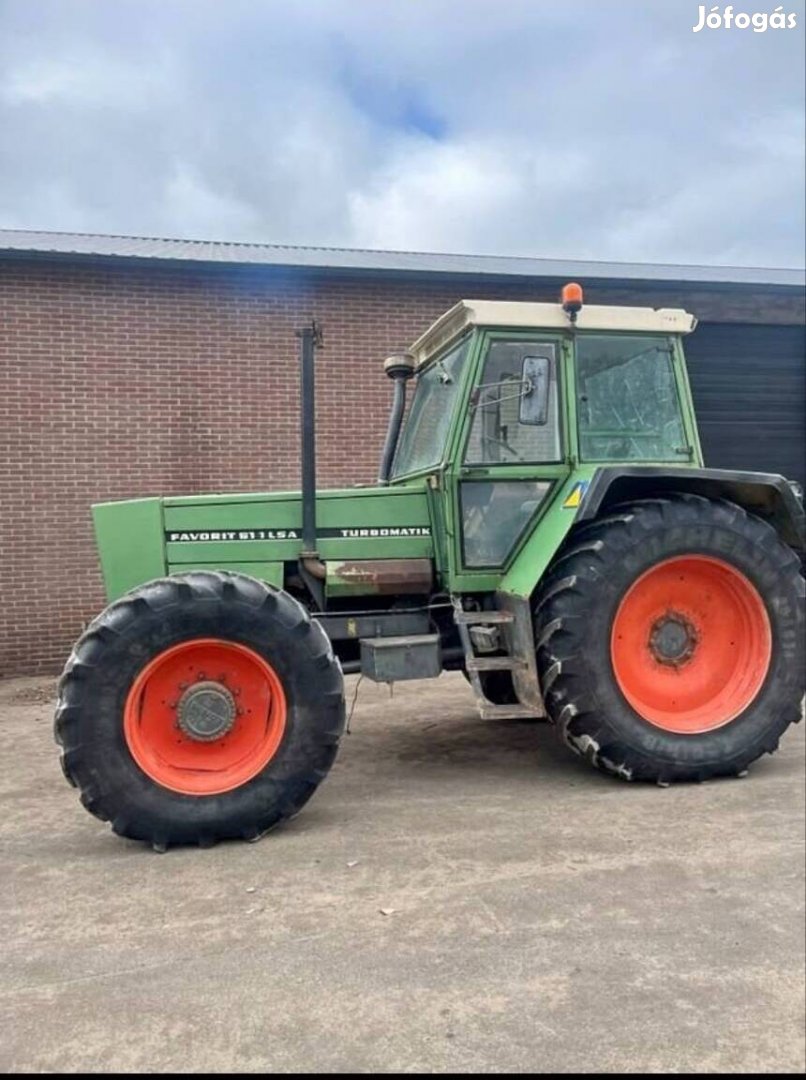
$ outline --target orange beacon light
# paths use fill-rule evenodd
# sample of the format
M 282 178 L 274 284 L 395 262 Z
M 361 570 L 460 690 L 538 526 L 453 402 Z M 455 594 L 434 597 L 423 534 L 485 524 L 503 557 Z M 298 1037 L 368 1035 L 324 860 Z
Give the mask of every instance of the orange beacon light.
M 581 309 L 583 305 L 583 292 L 582 287 L 578 283 L 572 282 L 563 286 L 561 294 L 561 301 L 563 310 L 568 314 L 571 322 L 574 323 L 578 313 Z

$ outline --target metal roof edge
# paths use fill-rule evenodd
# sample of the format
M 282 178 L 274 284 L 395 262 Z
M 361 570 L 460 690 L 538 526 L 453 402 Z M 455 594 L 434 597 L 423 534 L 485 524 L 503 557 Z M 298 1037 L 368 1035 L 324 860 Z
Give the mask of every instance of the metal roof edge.
M 708 286 L 746 286 L 803 289 L 806 285 L 806 270 L 787 268 L 737 267 L 566 260 L 510 256 L 472 255 L 277 245 L 45 232 L 0 229 L 0 258 L 16 258 L 145 263 L 169 263 L 186 265 L 271 267 L 288 270 L 384 275 L 469 277 L 501 280 L 570 279 L 621 281 L 663 285 L 671 282 Z

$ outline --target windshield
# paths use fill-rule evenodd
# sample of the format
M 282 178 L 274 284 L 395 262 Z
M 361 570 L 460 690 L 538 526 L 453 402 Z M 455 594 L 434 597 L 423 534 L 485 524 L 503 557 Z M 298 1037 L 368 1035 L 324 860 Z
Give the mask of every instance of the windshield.
M 442 459 L 460 383 L 462 366 L 468 351 L 470 338 L 466 338 L 441 358 L 428 366 L 418 377 L 408 417 L 400 438 L 392 472 L 393 478 L 439 465 Z

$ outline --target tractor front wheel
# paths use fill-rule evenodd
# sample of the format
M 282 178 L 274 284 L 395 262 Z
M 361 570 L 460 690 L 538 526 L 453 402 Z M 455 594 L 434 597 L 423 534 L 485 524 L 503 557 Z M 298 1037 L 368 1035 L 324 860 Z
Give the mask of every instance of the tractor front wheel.
M 326 635 L 294 598 L 240 573 L 194 572 L 149 582 L 113 603 L 91 624 L 76 645 L 60 682 L 56 729 L 65 775 L 80 791 L 83 805 L 118 833 L 163 848 L 176 843 L 206 844 L 234 836 L 253 840 L 300 810 L 332 765 L 344 724 L 343 677 Z
M 740 774 L 763 753 L 774 751 L 785 728 L 800 718 L 804 684 L 804 583 L 798 558 L 769 524 L 731 503 L 686 494 L 631 503 L 575 531 L 545 580 L 535 611 L 538 671 L 548 714 L 566 743 L 597 767 L 625 778 L 671 782 Z

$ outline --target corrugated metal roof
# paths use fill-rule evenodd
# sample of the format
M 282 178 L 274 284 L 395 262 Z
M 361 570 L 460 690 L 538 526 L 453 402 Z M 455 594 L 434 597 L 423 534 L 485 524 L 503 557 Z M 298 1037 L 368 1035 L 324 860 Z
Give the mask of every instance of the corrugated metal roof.
M 0 229 L 0 256 L 82 257 L 239 264 L 360 272 L 518 278 L 593 279 L 803 287 L 806 283 L 806 271 L 797 269 L 725 267 L 564 260 L 510 256 L 469 255 L 224 242 Z

